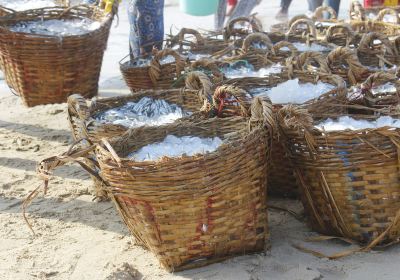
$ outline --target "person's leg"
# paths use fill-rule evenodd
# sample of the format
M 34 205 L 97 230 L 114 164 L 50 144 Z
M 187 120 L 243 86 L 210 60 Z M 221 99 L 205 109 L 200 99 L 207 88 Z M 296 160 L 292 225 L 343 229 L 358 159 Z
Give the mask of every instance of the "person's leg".
M 140 55 L 139 35 L 138 20 L 138 11 L 137 4 L 138 0 L 129 0 L 128 5 L 128 18 L 130 27 L 129 42 L 130 57 L 131 59 L 132 60 Z
M 224 26 L 225 19 L 227 6 L 227 0 L 219 0 L 218 9 L 216 14 L 215 15 L 214 26 L 215 30 L 221 30 Z
M 138 24 L 139 30 L 139 42 L 141 50 L 141 54 L 146 54 L 151 53 L 153 46 L 161 51 L 162 47 L 164 36 L 164 20 L 163 16 L 164 8 L 164 0 L 138 0 L 138 4 L 139 16 Z
M 281 7 L 279 11 L 276 16 L 277 19 L 286 19 L 288 16 L 288 10 L 290 5 L 292 1 L 293 0 L 281 0 Z
M 314 12 L 316 8 L 320 7 L 321 5 L 322 7 L 323 1 L 324 0 L 308 0 L 309 7 L 309 11 Z
M 262 1 L 260 0 L 240 0 L 236 6 L 236 7 L 232 14 L 230 19 L 232 20 L 233 19 L 244 16 L 249 16 L 256 5 L 257 5 Z
M 339 14 L 340 0 L 327 0 L 328 7 L 329 6 L 330 6 L 336 11 L 337 15 Z

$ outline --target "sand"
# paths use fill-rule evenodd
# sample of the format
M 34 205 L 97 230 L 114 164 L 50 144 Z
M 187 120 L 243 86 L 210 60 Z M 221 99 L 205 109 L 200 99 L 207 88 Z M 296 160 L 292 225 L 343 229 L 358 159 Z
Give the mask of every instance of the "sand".
M 25 108 L 18 97 L 12 95 L 2 80 L 0 82 L 0 279 L 208 279 L 269 279 L 274 280 L 361 279 L 365 280 L 374 279 L 384 280 L 399 279 L 400 245 L 390 248 L 384 252 L 362 253 L 337 261 L 324 260 L 299 251 L 290 245 L 296 242 L 329 254 L 350 248 L 343 243 L 331 242 L 312 244 L 304 242 L 306 237 L 316 235 L 306 225 L 304 221 L 298 221 L 286 212 L 271 210 L 269 214 L 271 233 L 271 250 L 265 254 L 259 254 L 234 258 L 218 264 L 178 273 L 168 273 L 161 269 L 157 260 L 152 254 L 136 245 L 111 203 L 93 201 L 92 185 L 88 175 L 77 166 L 65 166 L 56 171 L 46 195 L 41 194 L 28 209 L 28 217 L 37 235 L 33 236 L 22 218 L 21 201 L 42 182 L 36 177 L 35 166 L 38 160 L 64 152 L 72 142 L 67 120 L 65 104 L 39 106 L 32 108 Z M 121 81 L 117 61 L 125 55 L 125 45 L 118 40 L 125 40 L 128 31 L 124 9 L 120 14 L 120 25 L 113 32 L 105 58 L 101 81 L 102 96 L 128 92 Z M 289 208 L 302 214 L 302 206 L 297 200 L 270 199 L 268 203 Z M 172 6 L 167 8 L 167 26 L 171 25 L 172 20 L 179 18 L 178 27 L 190 21 L 191 17 L 177 17 L 178 9 Z M 271 5 L 262 5 L 260 13 L 271 16 L 276 12 L 279 1 L 273 0 Z M 205 28 L 212 23 L 193 18 L 193 25 Z M 293 13 L 302 9 L 301 1 L 294 1 Z M 347 7 L 348 1 L 343 1 L 343 7 Z

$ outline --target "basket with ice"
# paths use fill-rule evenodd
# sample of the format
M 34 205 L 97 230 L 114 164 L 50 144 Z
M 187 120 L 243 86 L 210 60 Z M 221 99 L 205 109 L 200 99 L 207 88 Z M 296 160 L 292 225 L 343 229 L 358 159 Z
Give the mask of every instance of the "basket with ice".
M 338 236 L 347 238 L 367 245 L 358 251 L 367 251 L 376 246 L 397 242 L 400 236 L 400 200 L 398 194 L 400 190 L 398 166 L 399 162 L 399 137 L 400 120 L 389 116 L 376 117 L 369 115 L 345 116 L 314 120 L 307 111 L 292 105 L 288 105 L 282 108 L 277 115 L 282 138 L 295 168 L 303 204 L 308 217 L 309 223 L 314 230 L 329 236 Z M 358 250 L 348 250 L 342 254 L 338 253 L 336 257 L 342 257 L 353 253 Z
M 25 105 L 32 106 L 43 104 L 66 102 L 67 97 L 75 92 L 87 97 L 97 96 L 98 82 L 103 56 L 107 43 L 110 28 L 116 9 L 109 13 L 96 6 L 81 5 L 67 8 L 61 7 L 50 7 L 25 11 L 15 12 L 6 17 L 0 19 L 0 59 L 7 83 L 12 90 L 21 97 Z

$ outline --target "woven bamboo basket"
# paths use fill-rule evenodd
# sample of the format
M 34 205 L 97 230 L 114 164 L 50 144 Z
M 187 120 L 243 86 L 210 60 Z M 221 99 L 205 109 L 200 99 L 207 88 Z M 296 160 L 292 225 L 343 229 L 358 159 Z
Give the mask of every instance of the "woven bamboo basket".
M 400 35 L 400 25 L 392 23 L 385 22 L 374 20 L 376 21 L 369 20 L 365 20 L 367 21 L 352 21 L 349 23 L 353 31 L 361 34 L 364 33 L 375 32 L 383 34 L 390 37 L 396 36 Z
M 289 105 L 278 112 L 277 117 L 290 157 L 295 167 L 295 173 L 301 189 L 303 203 L 309 219 L 309 223 L 313 229 L 323 234 L 342 237 L 369 244 L 358 251 L 366 251 L 377 245 L 382 245 L 400 241 L 400 201 L 399 197 L 400 185 L 398 154 L 399 129 L 387 127 L 376 129 L 370 129 L 323 132 L 313 127 L 313 120 L 307 111 Z M 351 251 L 329 257 L 335 259 L 355 252 Z
M 224 63 L 217 60 L 212 59 L 208 58 L 204 58 L 198 60 L 191 63 L 189 69 L 189 73 L 195 71 L 195 72 L 199 71 L 205 74 L 206 74 L 213 84 L 217 84 L 222 82 L 222 81 L 226 79 L 226 78 L 220 68 Z
M 391 67 L 399 63 L 398 54 L 395 44 L 388 39 L 388 37 L 380 33 L 374 32 L 364 34 L 357 49 L 357 53 L 359 60 L 363 65 L 381 69 L 383 69 L 386 67 Z
M 337 14 L 335 10 L 332 7 L 328 6 L 319 6 L 315 11 L 312 17 L 313 21 L 314 20 L 318 35 L 323 37 L 326 33 L 329 27 L 343 22 L 343 20 L 338 20 Z M 327 19 L 325 18 L 325 14 L 328 14 L 329 18 Z
M 254 17 L 249 16 L 251 17 L 239 17 L 235 19 L 229 21 L 225 28 L 224 27 L 223 36 L 225 40 L 236 40 L 245 38 L 248 35 L 252 33 L 258 32 L 262 32 L 263 30 L 262 26 L 260 21 L 259 21 Z
M 246 116 L 251 102 L 251 96 L 248 95 L 248 91 L 255 88 L 272 88 L 292 78 L 299 78 L 300 82 L 304 83 L 308 82 L 315 83 L 319 80 L 335 85 L 335 89 L 323 95 L 319 98 L 315 100 L 311 100 L 301 105 L 311 111 L 317 117 L 322 117 L 328 114 L 342 114 L 343 107 L 337 106 L 331 106 L 331 104 L 346 104 L 346 89 L 344 81 L 338 76 L 326 74 L 317 74 L 309 72 L 294 70 L 289 77 L 287 72 L 285 75 L 272 75 L 262 78 L 250 78 L 234 79 L 226 81 L 225 85 L 217 87 L 214 93 L 213 99 L 214 107 L 218 116 L 223 117 L 235 115 Z M 295 180 L 291 163 L 287 158 L 286 153 L 278 134 L 274 134 L 271 158 L 271 164 L 269 176 L 269 193 L 273 195 L 287 197 L 297 197 L 298 193 L 298 188 Z M 274 104 L 274 111 L 277 111 L 284 104 Z
M 339 47 L 334 50 L 328 54 L 327 58 L 327 62 L 330 70 L 332 74 L 338 75 L 343 78 L 346 82 L 348 86 L 355 85 L 361 82 L 365 81 L 366 78 L 374 72 L 365 66 L 361 64 L 355 51 L 345 47 Z
M 138 58 L 133 61 L 128 60 L 124 62 L 125 58 L 120 61 L 120 67 L 123 77 L 131 92 L 135 92 L 144 89 L 168 89 L 181 86 L 178 79 L 180 78 L 186 64 L 185 59 L 177 52 L 171 49 L 165 49 L 155 53 L 154 57 L 151 60 L 149 66 L 135 66 L 134 63 L 143 58 Z M 159 61 L 169 56 L 173 56 L 175 60 L 172 62 L 163 64 Z
M 207 115 L 207 113 L 211 108 L 211 83 L 203 73 L 193 72 L 188 75 L 186 79 L 186 88 L 165 90 L 150 90 L 137 92 L 134 95 L 120 96 L 102 99 L 95 99 L 88 105 L 85 99 L 79 95 L 71 95 L 68 100 L 68 120 L 75 142 L 84 139 L 89 143 L 98 143 L 104 138 L 110 138 L 120 136 L 128 130 L 128 127 L 121 125 L 108 123 L 104 123 L 96 119 L 96 116 L 104 111 L 122 106 L 129 102 L 136 102 L 145 97 L 149 97 L 156 100 L 162 99 L 171 104 L 176 104 L 185 111 L 195 113 L 193 116 L 187 118 L 199 117 L 203 114 Z M 102 187 L 102 182 L 93 177 L 96 197 L 102 200 L 108 197 Z M 94 169 L 95 167 L 90 161 L 85 162 Z
M 14 13 L 9 16 L 0 18 L 0 55 L 7 84 L 17 94 L 21 96 L 25 106 L 33 106 L 41 104 L 58 103 L 66 102 L 68 96 L 77 92 L 86 97 L 91 97 L 97 95 L 98 89 L 98 81 L 104 52 L 106 48 L 109 33 L 114 14 L 118 6 L 115 4 L 113 12 L 107 14 L 97 7 L 84 5 L 71 7 L 66 9 L 59 7 L 47 8 Z M 98 29 L 82 35 L 60 37 L 56 36 L 38 35 L 19 32 L 10 32 L 9 26 L 22 21 L 35 20 L 66 19 L 78 19 L 89 18 L 102 23 Z
M 130 130 L 120 137 L 108 141 L 104 139 L 94 148 L 101 174 L 85 166 L 88 171 L 104 182 L 103 187 L 110 195 L 123 219 L 138 243 L 155 254 L 164 268 L 170 271 L 177 271 L 201 266 L 216 262 L 238 255 L 261 252 L 269 248 L 269 234 L 266 202 L 267 178 L 271 140 L 274 124 L 271 103 L 256 97 L 250 109 L 251 118 L 237 117 L 187 120 L 159 127 L 145 127 Z M 150 144 L 162 141 L 166 135 L 208 137 L 220 137 L 225 142 L 215 151 L 210 153 L 161 159 L 162 160 L 137 162 L 127 158 L 128 154 Z M 81 149 L 70 149 L 66 154 L 43 161 L 38 168 L 39 173 L 47 180 L 49 171 L 56 164 L 67 160 L 80 162 L 85 151 Z

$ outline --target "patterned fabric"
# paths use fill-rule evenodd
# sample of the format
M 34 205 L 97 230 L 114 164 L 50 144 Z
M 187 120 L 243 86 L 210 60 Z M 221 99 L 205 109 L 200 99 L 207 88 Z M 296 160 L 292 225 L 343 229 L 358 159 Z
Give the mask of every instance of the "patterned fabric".
M 162 42 L 164 38 L 164 21 L 163 17 L 164 7 L 164 0 L 129 0 L 128 15 L 130 26 L 130 35 L 129 40 L 131 57 L 135 57 L 149 53 L 151 53 L 153 47 L 160 49 L 162 48 Z

